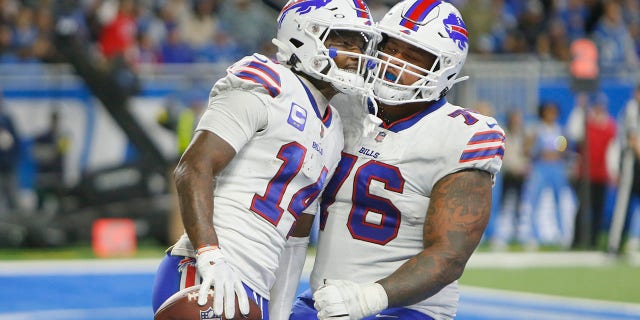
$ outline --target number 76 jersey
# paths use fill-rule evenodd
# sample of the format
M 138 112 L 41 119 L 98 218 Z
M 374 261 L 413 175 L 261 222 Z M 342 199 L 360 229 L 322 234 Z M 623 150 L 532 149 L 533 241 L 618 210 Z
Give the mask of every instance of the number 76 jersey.
M 344 279 L 362 283 L 377 281 L 391 274 L 407 260 L 423 250 L 423 227 L 433 186 L 446 175 L 471 168 L 487 171 L 494 176 L 500 169 L 504 152 L 504 132 L 493 118 L 480 115 L 448 103 L 443 99 L 419 113 L 386 126 L 379 126 L 366 135 L 362 134 L 361 120 L 343 115 L 344 128 L 361 128 L 345 132 L 345 148 L 340 162 L 324 193 L 321 205 L 320 230 L 317 254 L 311 277 L 311 285 L 314 291 L 322 284 L 323 279 Z M 411 307 L 432 315 L 434 308 L 440 308 L 438 314 L 455 313 L 458 297 L 457 283 L 454 282 L 431 298 Z

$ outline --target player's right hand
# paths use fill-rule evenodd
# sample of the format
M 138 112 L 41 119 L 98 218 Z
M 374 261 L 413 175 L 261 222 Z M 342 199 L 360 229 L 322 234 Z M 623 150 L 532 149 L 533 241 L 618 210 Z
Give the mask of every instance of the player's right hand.
M 315 301 L 314 306 L 318 312 L 318 318 L 321 320 L 357 320 L 377 313 L 388 307 L 388 297 L 383 287 L 378 283 L 359 284 L 352 281 L 344 280 L 325 280 L 324 284 L 316 290 L 313 296 Z
M 198 304 L 202 306 L 206 304 L 210 287 L 214 286 L 213 310 L 216 315 L 222 315 L 223 311 L 226 318 L 233 318 L 235 315 L 235 297 L 237 294 L 239 308 L 240 312 L 245 315 L 249 313 L 249 303 L 247 294 L 241 281 L 232 267 L 226 260 L 220 248 L 207 247 L 199 250 L 196 256 L 196 266 L 198 271 L 202 278 L 201 287 L 198 296 Z

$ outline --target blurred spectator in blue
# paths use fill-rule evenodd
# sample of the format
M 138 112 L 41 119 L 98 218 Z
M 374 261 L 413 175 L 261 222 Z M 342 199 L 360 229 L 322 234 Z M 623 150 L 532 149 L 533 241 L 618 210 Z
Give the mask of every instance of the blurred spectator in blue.
M 555 1 L 557 4 L 556 13 L 559 20 L 567 35 L 569 42 L 577 39 L 584 38 L 586 34 L 587 19 L 589 18 L 589 9 L 583 0 L 570 0 L 566 1 Z
M 625 6 L 623 11 L 624 19 L 628 27 L 629 33 L 632 38 L 635 45 L 634 47 L 636 55 L 640 60 L 640 1 L 634 0 L 628 0 L 624 2 Z
M 180 36 L 177 26 L 173 25 L 167 28 L 168 33 L 166 39 L 160 44 L 160 58 L 163 63 L 192 63 L 195 59 L 193 50 Z
M 38 34 L 37 30 L 34 24 L 34 15 L 33 11 L 30 7 L 26 6 L 22 6 L 19 10 L 12 30 L 13 34 L 12 38 L 13 42 L 12 46 L 18 50 L 23 50 L 28 49 L 32 45 L 36 38 Z
M 147 64 L 151 64 L 160 63 L 161 59 L 160 54 L 157 49 L 157 45 L 154 41 L 150 34 L 145 32 L 142 32 L 137 35 L 137 42 L 138 42 L 136 58 L 136 64 L 144 63 Z
M 604 9 L 603 14 L 600 18 L 593 33 L 594 40 L 598 47 L 599 53 L 599 61 L 603 71 L 619 71 L 636 70 L 638 66 L 638 57 L 635 51 L 635 46 L 632 38 L 624 22 L 622 14 L 622 9 L 619 3 L 615 1 L 607 1 L 604 5 Z
M 617 128 L 615 120 L 608 111 L 608 99 L 604 93 L 598 93 L 590 97 L 583 93 L 578 96 L 576 105 L 572 111 L 568 125 L 572 140 L 582 146 L 587 146 L 586 155 L 584 148 L 578 150 L 582 161 L 577 165 L 576 176 L 581 179 L 587 179 L 589 190 L 588 199 L 580 198 L 578 212 L 576 216 L 573 243 L 574 248 L 580 247 L 584 243 L 587 249 L 597 249 L 599 236 L 603 229 L 605 205 L 605 199 L 609 185 L 613 185 L 613 178 L 609 174 L 607 164 L 607 151 L 616 136 Z M 583 239 L 583 221 L 589 221 L 589 233 L 584 235 L 588 238 Z
M 259 1 L 247 0 L 224 0 L 219 13 L 221 27 L 229 34 L 238 35 L 235 39 L 245 53 L 246 54 L 257 52 L 270 56 L 275 52 L 275 48 L 271 43 L 272 35 L 276 29 L 276 20 L 277 12 L 269 8 Z
M 17 209 L 18 184 L 17 175 L 19 156 L 19 150 L 20 138 L 16 130 L 11 116 L 6 112 L 4 103 L 2 98 L 2 94 L 0 91 L 0 217 L 4 213 L 9 213 Z
M 68 138 L 61 132 L 59 115 L 58 111 L 55 110 L 50 113 L 49 127 L 43 132 L 35 137 L 32 146 L 32 156 L 36 165 L 36 174 L 35 189 L 37 197 L 37 208 L 47 213 L 55 213 L 59 206 L 58 202 L 64 185 L 64 159 L 68 149 Z
M 156 50 L 160 43 L 166 38 L 168 25 L 173 25 L 177 24 L 177 18 L 176 13 L 170 5 L 166 4 L 160 5 L 155 5 L 151 7 L 140 7 L 139 13 L 137 19 L 138 37 L 143 37 L 149 40 L 155 47 Z
M 51 54 L 52 48 L 48 36 L 43 32 L 41 33 L 35 23 L 34 14 L 34 10 L 26 5 L 18 8 L 14 23 L 9 26 L 0 26 L 0 63 L 28 63 L 35 64 L 47 59 Z
M 244 56 L 245 52 L 238 46 L 235 40 L 224 32 L 217 32 L 210 41 L 196 51 L 196 60 L 199 62 L 222 63 L 222 62 L 229 63 L 237 60 Z
M 575 197 L 567 178 L 568 156 L 567 150 L 568 142 L 559 123 L 558 118 L 559 109 L 556 103 L 547 101 L 541 104 L 538 109 L 539 122 L 535 126 L 532 133 L 533 143 L 531 149 L 532 164 L 531 173 L 525 183 L 522 200 L 523 204 L 522 210 L 523 218 L 529 226 L 523 235 L 524 240 L 529 249 L 535 249 L 541 242 L 566 247 L 570 246 L 573 234 L 573 224 L 575 212 Z M 542 194 L 546 191 L 550 192 L 552 201 L 548 203 L 542 203 Z
M 491 240 L 492 249 L 499 251 L 504 250 L 511 241 L 517 240 L 518 231 L 522 223 L 521 214 L 521 199 L 524 182 L 529 173 L 530 169 L 529 147 L 531 142 L 525 134 L 524 121 L 522 113 L 519 109 L 512 109 L 507 114 L 506 128 L 504 127 L 506 139 L 505 154 L 503 160 L 503 166 L 501 171 L 502 181 L 501 203 L 494 236 Z

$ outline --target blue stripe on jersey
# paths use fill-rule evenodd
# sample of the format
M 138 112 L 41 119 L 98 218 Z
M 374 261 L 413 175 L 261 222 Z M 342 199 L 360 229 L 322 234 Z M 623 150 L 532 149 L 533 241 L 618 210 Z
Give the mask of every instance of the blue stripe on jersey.
M 504 141 L 505 137 L 504 136 L 501 132 L 497 131 L 484 131 L 482 132 L 478 132 L 469 140 L 468 145 L 478 144 L 490 142 L 500 142 Z
M 429 114 L 435 111 L 441 107 L 448 102 L 443 98 L 437 101 L 436 101 L 430 106 L 424 110 L 418 113 L 402 119 L 396 121 L 388 125 L 383 123 L 382 127 L 396 133 L 410 127 L 416 123 Z
M 263 78 L 259 75 L 250 71 L 246 70 L 244 71 L 233 73 L 240 78 L 247 80 L 249 80 L 262 85 L 269 93 L 271 97 L 275 97 L 279 95 L 280 91 L 279 88 L 273 86 L 267 82 L 267 80 Z
M 276 83 L 277 87 L 280 87 L 281 85 L 279 74 L 265 64 L 254 61 L 253 61 L 247 66 L 249 67 L 257 69 L 265 73 L 266 74 Z
M 313 95 L 309 89 L 302 80 L 298 78 L 306 93 L 313 108 L 315 112 L 317 117 L 322 121 L 325 126 L 325 127 L 329 128 L 331 124 L 332 120 L 332 117 L 331 108 L 327 106 L 327 110 L 324 116 L 320 114 L 320 111 L 318 107 L 317 103 Z
M 495 146 L 497 147 L 481 148 L 482 149 L 465 150 L 462 154 L 460 158 L 459 162 L 468 162 L 472 161 L 492 158 L 497 156 L 503 158 L 505 150 L 503 146 Z
M 432 0 L 428 1 L 415 1 L 404 16 L 400 23 L 401 26 L 405 27 L 414 31 L 417 31 L 419 27 L 416 23 L 421 23 L 425 18 L 430 11 L 436 6 L 441 3 L 441 1 Z

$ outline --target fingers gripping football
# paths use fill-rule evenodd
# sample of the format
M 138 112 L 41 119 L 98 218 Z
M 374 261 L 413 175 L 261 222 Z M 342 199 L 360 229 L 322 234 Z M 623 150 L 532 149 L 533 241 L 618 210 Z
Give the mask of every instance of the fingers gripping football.
M 205 250 L 199 250 L 196 259 L 196 266 L 198 271 L 202 278 L 201 286 L 198 295 L 198 304 L 202 306 L 206 304 L 210 287 L 214 287 L 214 301 L 213 310 L 215 314 L 222 315 L 223 311 L 226 318 L 234 318 L 235 314 L 235 297 L 237 294 L 238 303 L 240 312 L 245 315 L 249 313 L 249 303 L 247 294 L 240 279 L 231 265 L 227 263 L 226 259 L 219 248 Z
M 387 307 L 388 303 L 388 299 L 383 287 L 379 283 L 359 284 L 351 281 L 339 280 L 326 280 L 324 285 L 322 286 L 314 293 L 315 307 L 318 311 L 318 318 L 321 320 L 329 319 L 334 320 L 354 320 L 378 313 Z

